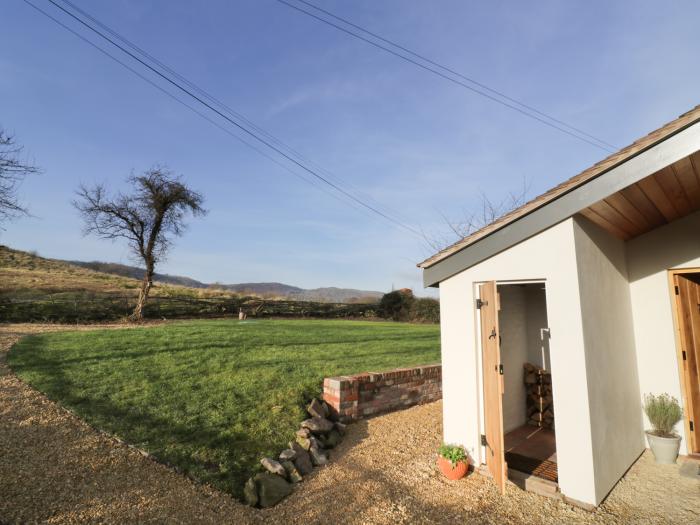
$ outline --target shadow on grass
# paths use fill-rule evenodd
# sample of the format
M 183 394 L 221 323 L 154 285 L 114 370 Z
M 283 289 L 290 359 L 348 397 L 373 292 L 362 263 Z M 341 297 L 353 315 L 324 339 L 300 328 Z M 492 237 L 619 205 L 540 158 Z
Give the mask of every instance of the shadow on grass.
M 211 484 L 241 499 L 242 495 L 242 485 L 250 474 L 259 468 L 257 464 L 262 451 L 273 450 L 278 447 L 275 438 L 262 436 L 252 438 L 249 434 L 226 429 L 226 433 L 202 425 L 184 424 L 173 419 L 159 416 L 149 411 L 120 407 L 107 397 L 86 397 L 76 394 L 77 389 L 61 366 L 46 358 L 32 346 L 36 341 L 25 341 L 22 352 L 32 352 L 30 365 L 23 362 L 29 355 L 24 355 L 20 361 L 15 355 L 10 363 L 15 373 L 29 382 L 35 388 L 43 393 L 50 399 L 68 408 L 95 428 L 106 431 L 148 452 L 161 462 L 175 466 L 194 478 Z M 37 378 L 34 373 L 37 369 L 52 371 Z M 150 409 L 155 411 L 159 408 L 155 406 Z
M 286 408 L 286 416 L 320 391 L 323 376 L 378 370 L 383 362 L 405 363 L 426 352 L 420 345 L 436 336 L 421 334 L 407 340 L 394 334 L 364 338 L 336 337 L 319 342 L 277 343 L 269 341 L 247 341 L 214 342 L 222 335 L 215 332 L 205 334 L 210 340 L 201 341 L 178 329 L 168 333 L 142 331 L 116 335 L 112 332 L 96 332 L 84 335 L 65 334 L 75 339 L 61 340 L 65 336 L 37 335 L 25 337 L 10 353 L 9 363 L 17 374 L 53 400 L 63 404 L 96 428 L 106 430 L 147 451 L 159 460 L 176 466 L 197 479 L 207 482 L 240 498 L 243 484 L 249 475 L 260 469 L 258 462 L 261 457 L 278 453 L 296 428 L 289 417 L 280 419 L 268 412 L 274 402 Z M 143 383 L 153 387 L 149 392 L 130 394 Z M 356 349 L 371 344 L 383 349 Z M 225 352 L 241 353 L 230 357 L 218 357 Z M 267 411 L 262 417 L 255 416 L 258 410 Z M 98 373 L 105 382 L 95 383 Z M 160 358 L 172 354 L 172 360 Z

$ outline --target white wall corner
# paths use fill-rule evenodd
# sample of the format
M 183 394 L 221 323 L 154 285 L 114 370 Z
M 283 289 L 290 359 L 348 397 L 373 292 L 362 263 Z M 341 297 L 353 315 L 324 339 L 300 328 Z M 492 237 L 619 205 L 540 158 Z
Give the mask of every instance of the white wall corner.
M 595 483 L 596 505 L 604 498 L 644 450 L 643 424 L 641 417 L 641 402 L 631 298 L 628 274 L 625 243 L 611 236 L 585 218 L 577 218 L 574 223 L 585 353 L 585 371 L 587 379 Z

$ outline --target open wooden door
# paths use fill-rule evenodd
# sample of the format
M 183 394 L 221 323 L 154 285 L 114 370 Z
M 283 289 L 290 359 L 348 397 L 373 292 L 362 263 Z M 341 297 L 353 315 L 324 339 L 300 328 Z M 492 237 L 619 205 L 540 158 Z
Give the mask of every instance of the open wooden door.
M 673 276 L 675 288 L 677 318 L 681 347 L 680 364 L 685 394 L 686 433 L 688 437 L 689 453 L 700 454 L 700 439 L 696 426 L 700 421 L 700 273 L 677 273 Z
M 502 410 L 503 388 L 503 372 L 500 355 L 500 336 L 498 320 L 498 312 L 499 308 L 496 282 L 492 281 L 479 286 L 479 305 L 481 316 L 482 358 L 483 372 L 484 408 L 487 467 L 497 484 L 502 494 L 505 493 L 505 485 L 507 477 L 507 467 L 504 456 L 504 439 Z

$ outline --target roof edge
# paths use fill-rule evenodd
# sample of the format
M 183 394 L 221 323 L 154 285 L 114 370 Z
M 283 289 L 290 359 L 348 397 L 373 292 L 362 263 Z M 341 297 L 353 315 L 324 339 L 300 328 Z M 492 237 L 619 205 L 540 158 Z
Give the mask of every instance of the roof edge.
M 438 264 L 524 218 L 536 211 L 547 206 L 566 195 L 613 170 L 686 129 L 700 122 L 700 104 L 694 108 L 668 123 L 600 161 L 582 172 L 529 201 L 521 206 L 509 212 L 464 238 L 454 243 L 417 264 L 418 268 L 425 270 Z
M 641 149 L 615 165 L 553 197 L 547 202 L 533 208 L 507 223 L 429 265 L 422 268 L 424 286 L 432 286 L 529 238 L 573 216 L 581 210 L 683 158 L 700 150 L 700 120 L 695 120 L 643 149 Z M 612 172 L 617 174 L 613 177 L 603 177 Z

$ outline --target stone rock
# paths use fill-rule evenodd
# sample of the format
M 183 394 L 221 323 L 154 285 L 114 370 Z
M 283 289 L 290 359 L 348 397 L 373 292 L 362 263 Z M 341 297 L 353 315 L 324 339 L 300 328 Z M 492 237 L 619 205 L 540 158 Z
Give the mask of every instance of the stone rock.
M 328 408 L 325 404 L 318 400 L 315 397 L 307 408 L 307 412 L 313 417 L 318 418 L 328 418 Z
M 335 430 L 337 430 L 341 436 L 345 435 L 347 426 L 346 424 L 339 422 L 335 422 L 334 425 Z
M 302 422 L 301 427 L 310 430 L 313 434 L 326 433 L 332 430 L 333 426 L 332 422 L 324 418 L 313 417 Z
M 297 483 L 303 480 L 302 476 L 292 461 L 283 461 L 282 465 L 286 471 L 287 475 L 287 479 L 292 483 Z
M 338 445 L 341 440 L 341 435 L 338 430 L 334 429 L 330 432 L 329 432 L 325 438 L 325 442 L 324 444 L 325 448 L 333 448 Z
M 257 505 L 258 501 L 258 497 L 257 486 L 254 478 L 249 478 L 245 484 L 244 489 L 244 497 L 247 504 L 253 507 Z
M 310 474 L 313 470 L 313 465 L 309 454 L 306 450 L 302 450 L 293 461 L 294 465 L 303 476 Z
M 286 471 L 282 465 L 277 461 L 268 457 L 264 457 L 261 461 L 262 466 L 270 473 L 280 475 L 278 476 L 286 477 Z
M 307 451 L 300 445 L 300 444 L 295 441 L 291 441 L 290 443 L 289 441 L 289 449 L 290 449 L 297 453 L 297 455 L 298 455 Z
M 311 436 L 311 432 L 306 428 L 302 428 L 296 431 L 296 436 L 307 438 Z
M 333 422 L 335 422 L 339 420 L 340 419 L 340 415 L 337 410 L 333 408 L 328 404 L 324 402 L 324 405 L 327 407 L 328 415 L 326 418 Z
M 313 465 L 318 466 L 322 466 L 328 464 L 328 458 L 324 452 L 320 449 L 316 447 L 311 447 L 309 451 Z
M 269 473 L 259 473 L 254 478 L 258 491 L 258 501 L 261 508 L 266 508 L 274 506 L 278 503 L 285 497 L 291 493 L 293 487 L 285 479 L 278 475 Z
M 323 442 L 324 442 L 323 437 L 322 435 L 316 436 L 318 437 L 313 436 L 309 438 L 310 445 L 310 449 L 311 447 L 315 447 L 320 449 L 325 448 Z
M 298 443 L 304 450 L 308 451 L 312 444 L 310 440 L 312 438 L 305 438 L 298 436 L 296 438 L 296 443 Z
M 296 451 L 290 448 L 282 451 L 279 456 L 279 460 L 282 462 L 286 461 L 290 461 L 294 459 L 297 455 Z

